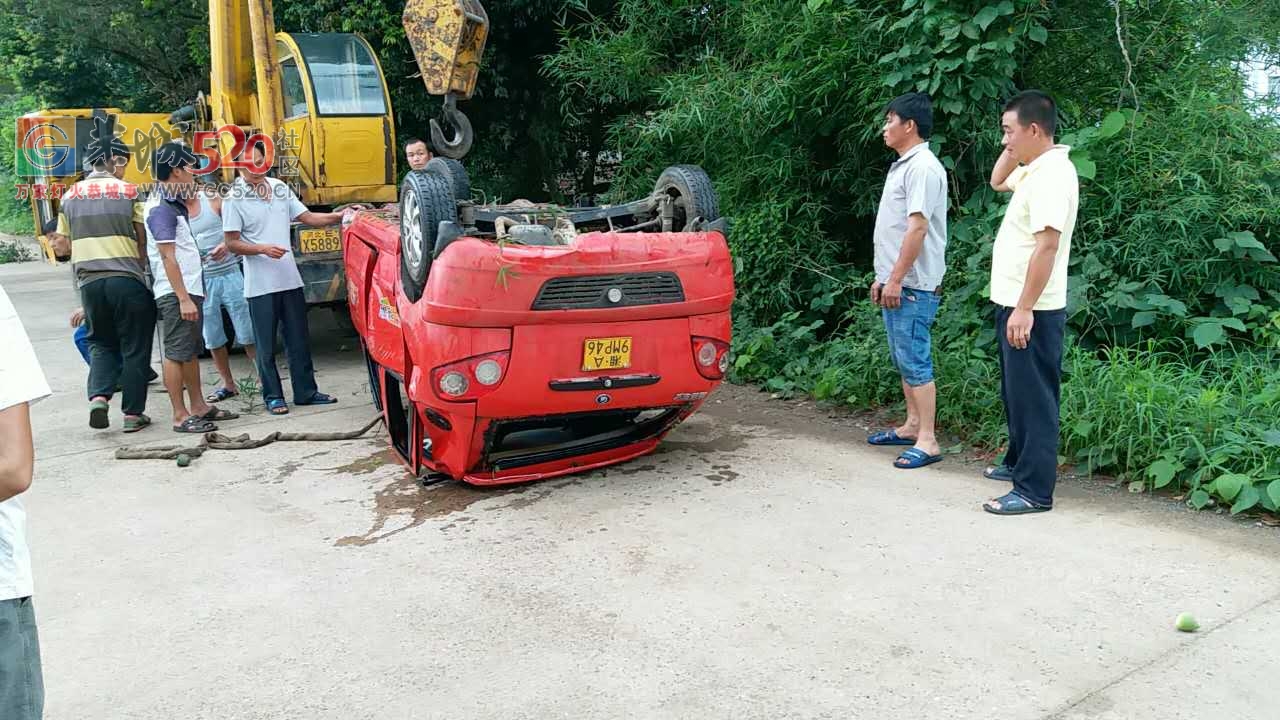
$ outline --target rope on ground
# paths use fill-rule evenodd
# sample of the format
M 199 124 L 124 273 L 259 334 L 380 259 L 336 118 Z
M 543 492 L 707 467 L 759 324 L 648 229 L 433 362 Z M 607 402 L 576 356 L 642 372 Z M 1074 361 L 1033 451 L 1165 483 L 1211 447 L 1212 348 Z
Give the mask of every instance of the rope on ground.
M 206 450 L 242 450 L 259 448 L 278 441 L 332 441 L 358 439 L 382 421 L 379 415 L 359 430 L 344 432 L 274 432 L 258 439 L 252 439 L 247 433 L 232 437 L 216 432 L 205 433 L 198 444 L 192 447 L 176 446 L 142 446 L 118 448 L 114 454 L 117 460 L 165 459 L 178 459 L 181 454 L 191 459 L 201 457 Z

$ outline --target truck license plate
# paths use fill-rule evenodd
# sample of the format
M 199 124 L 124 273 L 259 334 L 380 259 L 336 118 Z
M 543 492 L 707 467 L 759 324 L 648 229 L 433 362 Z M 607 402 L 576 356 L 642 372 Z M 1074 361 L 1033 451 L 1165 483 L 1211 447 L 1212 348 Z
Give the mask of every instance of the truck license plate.
M 594 371 L 627 368 L 631 366 L 631 353 L 632 337 L 611 337 L 609 338 L 591 338 L 584 341 L 583 362 L 582 367 L 584 371 Z
M 338 228 L 318 228 L 316 229 L 304 229 L 300 231 L 299 240 L 300 251 L 304 254 L 310 254 L 332 252 L 337 252 L 341 250 L 341 242 Z

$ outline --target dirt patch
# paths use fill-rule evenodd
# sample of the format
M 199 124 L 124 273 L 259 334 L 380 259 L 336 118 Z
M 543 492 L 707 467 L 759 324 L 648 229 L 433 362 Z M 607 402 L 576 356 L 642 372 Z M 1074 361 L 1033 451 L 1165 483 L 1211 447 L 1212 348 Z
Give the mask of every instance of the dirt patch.
M 757 427 L 844 444 L 862 444 L 870 432 L 890 427 L 902 419 L 889 409 L 861 410 L 810 399 L 781 399 L 754 386 L 723 383 L 700 409 L 700 413 L 746 428 Z M 1256 514 L 1232 518 L 1224 509 L 1196 512 L 1170 494 L 1146 492 L 1137 495 L 1128 492 L 1126 484 L 1111 476 L 1087 474 L 1072 466 L 1061 468 L 1055 495 L 1078 506 L 1138 516 L 1163 524 L 1177 523 L 1188 530 L 1202 533 L 1223 532 L 1242 526 L 1251 526 L 1261 532 L 1250 536 L 1259 548 L 1273 542 L 1280 529 L 1268 526 Z M 943 447 L 962 446 L 961 452 L 949 454 L 940 468 L 977 475 L 999 455 L 998 451 L 970 446 L 958 437 L 944 432 L 941 438 Z M 992 497 L 1008 488 L 992 482 Z

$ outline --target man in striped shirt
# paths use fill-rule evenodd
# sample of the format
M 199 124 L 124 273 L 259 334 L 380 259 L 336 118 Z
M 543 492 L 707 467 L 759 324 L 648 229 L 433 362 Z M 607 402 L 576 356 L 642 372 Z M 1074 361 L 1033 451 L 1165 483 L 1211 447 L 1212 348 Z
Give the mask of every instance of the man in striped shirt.
M 72 262 L 83 305 L 90 352 L 90 369 L 87 389 L 90 427 L 97 429 L 109 428 L 109 404 L 118 384 L 121 389 L 125 433 L 140 430 L 152 421 L 144 414 L 157 310 L 142 259 L 145 255 L 145 233 L 137 187 L 120 179 L 130 159 L 129 149 L 106 131 L 86 147 L 93 170 L 85 179 L 73 185 L 62 201 L 57 232 L 70 238 Z

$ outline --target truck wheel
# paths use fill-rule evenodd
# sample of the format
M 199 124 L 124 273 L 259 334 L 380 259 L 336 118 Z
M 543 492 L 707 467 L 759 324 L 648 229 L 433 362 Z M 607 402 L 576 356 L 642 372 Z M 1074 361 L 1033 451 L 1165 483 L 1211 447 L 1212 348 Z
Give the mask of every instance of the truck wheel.
M 667 195 L 675 200 L 676 211 L 671 230 L 682 231 L 692 219 L 700 218 L 707 224 L 720 217 L 717 195 L 709 177 L 703 169 L 695 165 L 677 165 L 666 168 L 656 181 L 654 195 Z
M 401 185 L 400 204 L 400 226 L 401 233 L 400 262 L 402 286 L 406 295 L 411 302 L 416 302 L 422 295 L 429 272 L 440 222 L 457 220 L 457 205 L 448 179 L 436 173 L 420 172 L 409 172 Z
M 467 201 L 471 199 L 471 187 L 468 173 L 461 162 L 454 159 L 436 156 L 427 163 L 426 172 L 433 172 L 441 174 L 448 178 L 453 188 L 454 197 L 459 201 Z

